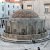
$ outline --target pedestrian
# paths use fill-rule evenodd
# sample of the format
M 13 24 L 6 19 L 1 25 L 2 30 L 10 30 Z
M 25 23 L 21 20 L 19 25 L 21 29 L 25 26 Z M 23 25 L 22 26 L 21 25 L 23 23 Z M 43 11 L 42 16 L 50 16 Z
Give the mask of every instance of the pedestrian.
M 40 50 L 40 47 L 38 47 L 38 50 Z
M 2 27 L 3 29 L 3 25 L 2 23 Z

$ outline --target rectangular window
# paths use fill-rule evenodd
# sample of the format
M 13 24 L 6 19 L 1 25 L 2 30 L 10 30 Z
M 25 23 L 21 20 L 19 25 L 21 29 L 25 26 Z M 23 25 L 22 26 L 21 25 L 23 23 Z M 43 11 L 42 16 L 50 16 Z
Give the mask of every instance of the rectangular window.
M 8 11 L 8 15 L 10 15 L 10 11 Z
M 50 13 L 50 4 L 45 4 L 45 13 Z
M 4 7 L 2 7 L 2 11 L 4 11 Z
M 13 7 L 14 9 L 14 4 Z
M 45 8 L 45 13 L 48 13 L 48 8 Z
M 9 4 L 8 7 L 9 9 Z
M 2 17 L 4 17 L 4 14 L 2 14 Z
M 27 9 L 33 10 L 32 9 L 32 5 L 27 5 Z

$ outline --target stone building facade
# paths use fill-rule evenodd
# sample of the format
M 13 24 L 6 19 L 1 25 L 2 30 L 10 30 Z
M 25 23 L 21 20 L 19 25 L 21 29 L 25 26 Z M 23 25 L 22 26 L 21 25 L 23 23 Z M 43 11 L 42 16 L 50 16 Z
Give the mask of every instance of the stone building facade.
M 46 28 L 46 29 L 50 29 L 50 0 L 34 0 L 30 1 L 23 1 L 23 9 L 29 9 L 33 10 L 38 14 L 41 19 L 45 19 L 46 23 L 45 22 Z
M 2 23 L 3 23 L 10 18 L 11 18 L 11 16 L 16 10 L 20 10 L 21 8 L 20 4 L 19 3 L 15 3 L 5 2 L 0 2 L 0 25 L 2 25 Z

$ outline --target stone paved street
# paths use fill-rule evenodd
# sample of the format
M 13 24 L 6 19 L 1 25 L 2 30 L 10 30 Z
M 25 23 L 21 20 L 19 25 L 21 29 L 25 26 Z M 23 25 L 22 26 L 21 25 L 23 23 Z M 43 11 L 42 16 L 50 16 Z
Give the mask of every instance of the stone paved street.
M 21 44 L 13 43 L 5 42 L 1 40 L 0 41 L 0 50 L 26 50 L 24 49 L 33 50 L 37 50 L 37 47 L 40 47 L 41 49 L 42 50 L 49 50 L 50 48 L 50 40 L 49 40 L 45 42 L 33 44 L 23 44 L 25 43 Z M 0 29 L 0 30 L 2 34 L 4 29 L 2 28 L 0 28 Z M 48 32 L 50 32 L 49 30 Z

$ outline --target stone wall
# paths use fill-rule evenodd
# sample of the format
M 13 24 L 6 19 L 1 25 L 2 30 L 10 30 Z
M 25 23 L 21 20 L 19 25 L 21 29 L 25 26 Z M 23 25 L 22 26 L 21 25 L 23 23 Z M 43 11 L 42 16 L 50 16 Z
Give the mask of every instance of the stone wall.
M 33 40 L 31 39 L 35 40 L 33 39 L 37 40 L 35 39 L 41 39 L 47 37 L 48 33 L 46 31 L 45 33 L 39 34 L 27 35 L 22 35 L 12 34 L 4 33 L 4 35 L 3 36 L 10 39 L 22 40 Z
M 35 39 L 40 39 L 44 38 L 48 36 L 48 33 L 46 31 L 45 33 L 37 34 L 32 35 L 32 38 Z
M 7 38 L 19 40 L 31 40 L 32 38 L 32 36 L 30 35 L 21 35 L 13 34 L 9 34 L 5 33 L 3 36 Z

